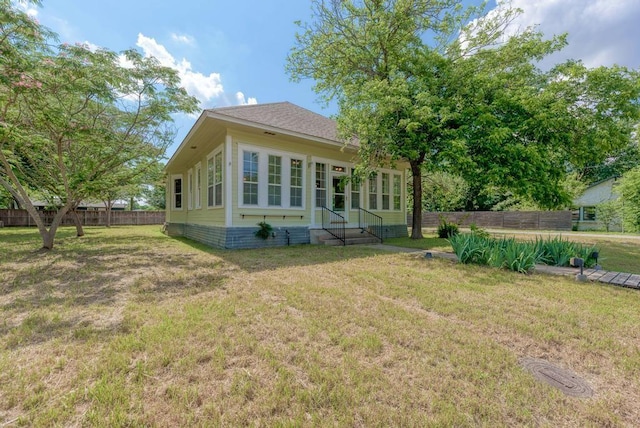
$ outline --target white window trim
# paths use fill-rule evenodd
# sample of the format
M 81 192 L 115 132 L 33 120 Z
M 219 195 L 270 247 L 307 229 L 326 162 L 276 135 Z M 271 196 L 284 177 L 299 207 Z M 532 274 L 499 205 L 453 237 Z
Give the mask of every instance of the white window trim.
M 195 165 L 195 178 L 194 182 L 195 194 L 195 209 L 201 209 L 201 198 L 202 192 L 201 185 L 202 181 L 201 166 L 201 161 Z
M 403 174 L 399 171 L 391 174 L 391 184 L 392 190 L 391 188 L 392 194 L 391 192 L 392 204 L 393 208 L 391 210 L 395 212 L 403 212 Z M 399 187 L 399 195 L 400 205 L 399 209 L 395 209 L 395 196 L 394 182 L 396 177 L 399 177 L 400 186 Z
M 192 210 L 193 208 L 193 192 L 194 186 L 193 181 L 193 169 L 189 169 L 188 172 L 187 179 L 188 177 L 188 183 L 187 204 L 188 210 Z
M 299 153 L 285 151 L 267 148 L 244 143 L 238 143 L 238 152 L 237 161 L 238 175 L 237 173 L 238 187 L 237 193 L 238 201 L 238 208 L 242 208 L 246 209 L 257 208 L 269 210 L 285 210 L 306 211 L 306 206 L 307 190 L 306 186 L 307 166 L 307 156 Z M 254 152 L 258 153 L 258 205 L 248 205 L 243 203 L 243 179 L 244 171 L 243 166 L 244 151 Z M 268 155 L 281 156 L 281 206 L 272 206 L 268 205 Z M 291 159 L 298 159 L 302 161 L 302 207 L 290 206 L 290 188 L 291 176 L 290 163 Z
M 403 175 L 401 171 L 389 169 L 376 169 L 377 177 L 376 181 L 377 187 L 376 199 L 377 205 L 376 203 L 377 208 L 372 210 L 368 208 L 366 209 L 375 212 L 394 212 L 399 213 L 404 211 L 402 203 L 403 185 Z M 390 197 L 389 209 L 382 209 L 382 173 L 389 174 L 389 199 Z M 393 177 L 395 175 L 400 175 L 400 195 L 401 205 L 399 210 L 394 209 L 393 199 L 394 201 Z M 369 184 L 369 177 L 366 180 L 366 191 L 366 206 L 370 207 L 369 201 L 370 197 Z M 364 187 L 362 184 L 361 189 Z
M 324 163 L 325 167 L 326 183 L 325 182 L 326 198 L 325 205 L 330 207 L 331 200 L 330 202 L 329 180 L 333 172 L 332 167 L 344 167 L 344 175 L 349 176 L 351 168 L 355 165 L 352 163 L 340 161 L 333 159 L 312 156 L 310 162 L 312 166 L 313 192 L 312 197 L 312 203 L 313 209 L 318 210 L 322 208 L 316 205 L 315 190 L 316 168 L 316 163 Z M 349 184 L 348 191 L 345 187 L 345 196 L 348 197 L 347 204 L 346 206 L 351 207 L 351 188 Z M 349 210 L 353 210 L 350 207 Z
M 170 184 L 171 188 L 171 206 L 172 210 L 177 211 L 182 211 L 185 205 L 184 202 L 184 194 L 185 196 L 184 187 L 184 180 L 182 174 L 171 174 L 171 180 Z M 176 205 L 175 182 L 176 178 L 181 180 L 181 190 L 182 188 L 181 197 L 181 207 L 177 208 Z
M 206 189 L 207 209 L 219 209 L 224 208 L 224 198 L 225 190 L 224 186 L 225 176 L 225 170 L 224 166 L 225 162 L 222 146 L 211 152 L 207 155 L 206 182 Z M 215 156 L 220 154 L 222 158 L 222 185 L 221 192 L 222 192 L 220 205 L 215 205 L 215 184 L 216 186 L 215 179 L 216 168 L 215 161 Z M 209 205 L 208 197 L 209 191 L 208 163 L 211 158 L 213 161 L 213 205 Z
M 359 184 L 359 188 L 357 192 L 358 194 L 358 207 L 362 208 L 363 204 L 363 195 L 364 183 L 362 179 L 358 184 Z M 352 205 L 354 200 L 353 195 L 354 192 L 353 187 L 353 182 L 354 181 L 350 182 L 350 195 L 351 201 L 350 206 L 350 210 L 356 210 L 359 208 L 354 208 Z M 352 180 L 354 176 L 354 166 L 349 167 L 349 173 Z

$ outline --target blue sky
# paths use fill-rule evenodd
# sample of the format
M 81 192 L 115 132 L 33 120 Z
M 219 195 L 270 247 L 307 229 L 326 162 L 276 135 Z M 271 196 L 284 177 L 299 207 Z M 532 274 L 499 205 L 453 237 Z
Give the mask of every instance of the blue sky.
M 336 113 L 334 108 L 323 109 L 312 90 L 312 82 L 292 83 L 284 69 L 286 56 L 293 45 L 297 20 L 306 21 L 310 20 L 310 2 L 303 0 L 114 0 L 104 1 L 82 0 L 44 0 L 41 8 L 31 8 L 30 12 L 43 24 L 59 34 L 61 42 L 83 42 L 117 51 L 134 47 L 148 55 L 154 55 L 164 64 L 179 69 L 185 88 L 200 100 L 202 109 L 257 102 L 262 103 L 288 101 L 327 116 Z M 554 63 L 566 58 L 581 59 L 589 66 L 620 64 L 640 69 L 640 0 L 511 0 L 514 6 L 523 9 L 523 14 L 512 24 L 514 29 L 535 25 L 547 35 L 569 32 L 569 45 L 564 51 L 553 58 Z M 192 117 L 177 117 L 178 136 L 166 155 L 172 154 L 195 121 Z M 464 0 L 465 4 L 479 4 L 481 0 Z

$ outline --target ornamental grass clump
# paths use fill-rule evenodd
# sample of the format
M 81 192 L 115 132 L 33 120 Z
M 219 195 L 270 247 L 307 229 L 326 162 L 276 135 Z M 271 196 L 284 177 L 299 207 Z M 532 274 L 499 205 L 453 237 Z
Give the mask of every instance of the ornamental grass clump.
M 528 273 L 534 269 L 537 259 L 536 255 L 531 245 L 525 242 L 518 242 L 514 239 L 510 239 L 502 248 L 503 266 L 510 270 L 522 273 Z
M 596 246 L 591 246 L 573 242 L 564 239 L 558 236 L 551 239 L 537 238 L 534 244 L 535 250 L 538 254 L 537 258 L 539 263 L 556 266 L 569 266 L 571 257 L 581 257 L 585 262 L 585 267 L 591 267 L 595 264 L 595 260 L 592 256 L 593 252 L 598 250 Z
M 466 264 L 473 264 L 486 265 L 498 268 L 504 268 L 522 273 L 531 272 L 537 263 L 559 266 L 568 266 L 571 257 L 579 257 L 585 260 L 585 266 L 589 267 L 595 265 L 595 260 L 592 256 L 593 252 L 597 251 L 597 247 L 574 243 L 560 238 L 546 239 L 538 238 L 532 242 L 527 241 L 523 242 L 517 241 L 513 238 L 507 238 L 495 239 L 474 233 L 465 233 L 450 237 L 449 241 L 460 262 Z

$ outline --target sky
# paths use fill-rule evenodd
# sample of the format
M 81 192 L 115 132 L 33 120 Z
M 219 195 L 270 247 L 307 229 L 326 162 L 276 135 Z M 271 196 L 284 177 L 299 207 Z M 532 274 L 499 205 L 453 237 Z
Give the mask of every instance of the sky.
M 326 116 L 336 114 L 335 106 L 324 107 L 312 89 L 313 81 L 291 82 L 285 70 L 286 56 L 295 43 L 296 21 L 308 22 L 311 18 L 311 9 L 309 0 L 115 0 L 101 1 L 87 0 L 42 0 L 42 7 L 23 6 L 43 24 L 57 33 L 61 42 L 74 43 L 78 42 L 107 48 L 114 51 L 134 48 L 147 55 L 154 55 L 162 64 L 177 69 L 189 94 L 198 98 L 202 109 L 236 105 L 288 101 Z M 568 33 L 569 46 L 546 60 L 550 65 L 569 58 L 581 60 L 589 67 L 617 64 L 640 69 L 640 0 L 511 0 L 512 5 L 524 11 L 512 24 L 513 31 L 534 25 L 547 36 Z M 181 115 L 176 118 L 177 133 L 174 143 L 166 153 L 171 156 L 194 123 L 195 117 Z M 489 10 L 510 0 L 492 0 L 489 4 Z M 463 0 L 464 4 L 478 5 L 481 0 Z

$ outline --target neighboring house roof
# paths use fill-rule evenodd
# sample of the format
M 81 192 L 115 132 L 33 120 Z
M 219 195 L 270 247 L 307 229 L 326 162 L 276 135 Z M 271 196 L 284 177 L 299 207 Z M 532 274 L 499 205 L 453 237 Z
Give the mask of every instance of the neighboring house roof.
M 578 207 L 585 206 L 594 206 L 609 200 L 617 199 L 618 195 L 615 191 L 615 187 L 618 177 L 616 176 L 595 182 L 588 186 L 580 196 L 574 199 L 573 205 Z
M 99 202 L 83 202 L 83 201 L 79 203 L 78 208 L 87 208 L 106 209 L 105 203 Z M 36 207 L 47 207 L 52 206 L 50 202 L 35 200 L 31 200 L 32 204 Z M 122 202 L 114 202 L 111 209 L 123 209 L 127 207 L 127 204 Z
M 610 181 L 617 182 L 618 178 L 620 178 L 620 176 L 613 176 L 591 183 L 585 188 L 588 189 Z
M 206 110 L 209 112 L 219 116 L 223 116 L 264 126 L 275 128 L 282 130 L 338 142 L 336 121 L 311 111 L 288 102 L 278 102 L 280 103 L 261 104 L 226 107 Z

